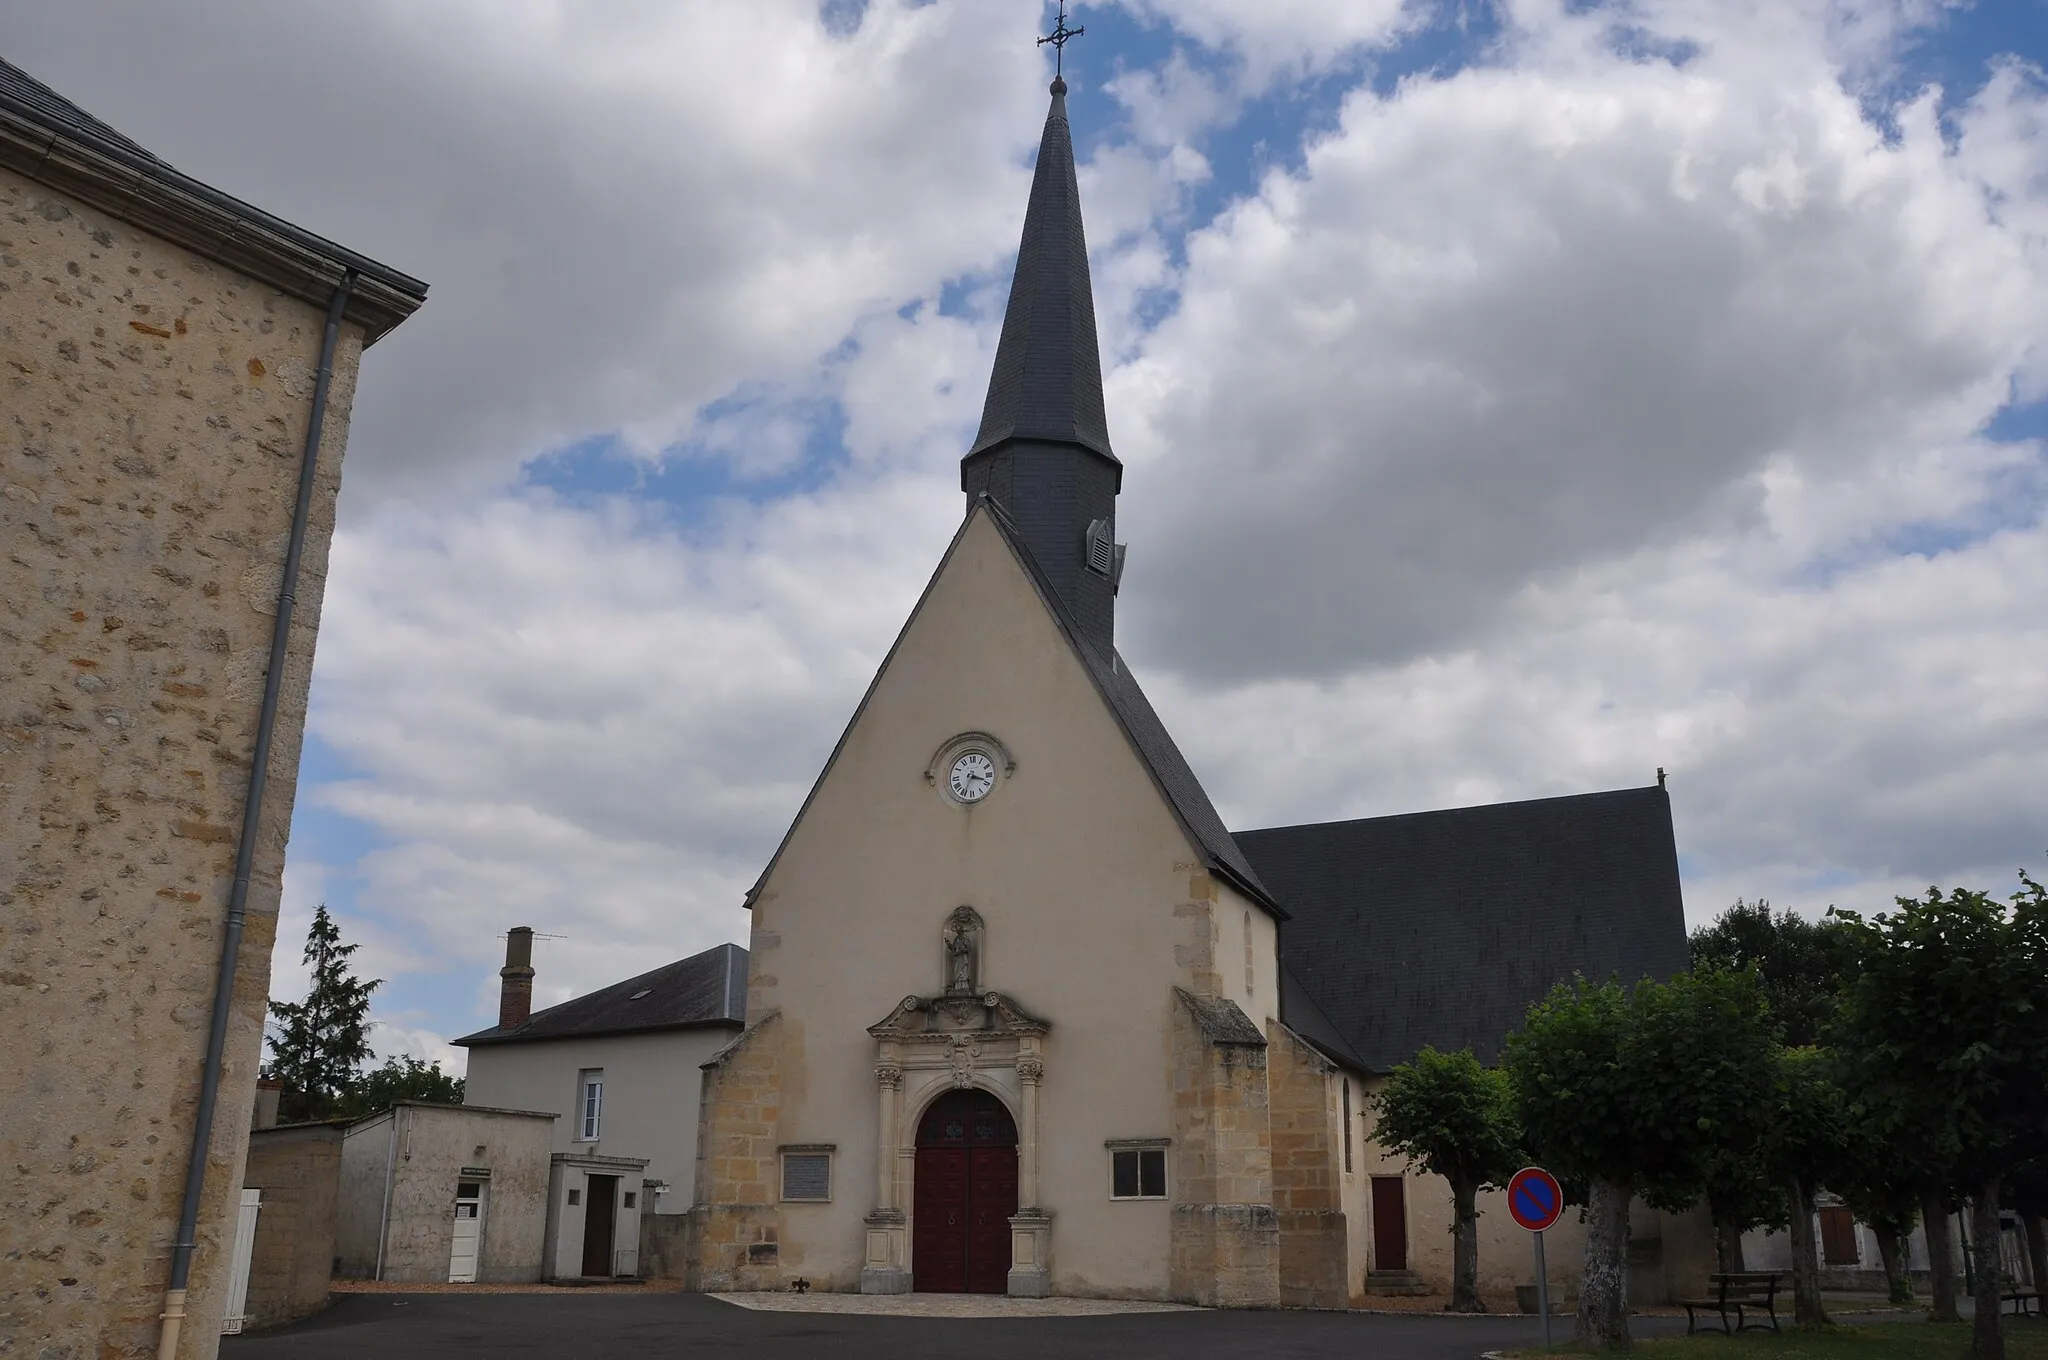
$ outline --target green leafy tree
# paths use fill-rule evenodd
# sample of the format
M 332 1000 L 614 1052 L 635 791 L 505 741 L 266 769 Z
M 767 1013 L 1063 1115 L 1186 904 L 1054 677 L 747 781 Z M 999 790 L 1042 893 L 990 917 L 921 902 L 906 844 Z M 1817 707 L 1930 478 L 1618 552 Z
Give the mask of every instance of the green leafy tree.
M 1773 911 L 1768 901 L 1746 902 L 1739 899 L 1710 924 L 1697 929 L 1690 935 L 1689 948 L 1693 970 L 1757 968 L 1764 996 L 1785 1044 L 1794 1048 L 1818 1045 L 1835 1009 L 1851 946 L 1839 921 L 1831 918 L 1811 922 L 1789 911 Z
M 1818 1246 L 1814 1229 L 1814 1193 L 1819 1186 L 1837 1181 L 1852 1161 L 1852 1126 L 1846 1098 L 1832 1071 L 1832 1055 L 1811 1047 L 1778 1050 L 1773 1056 L 1773 1084 L 1760 1141 L 1763 1162 L 1783 1190 L 1791 1242 L 1794 1312 L 1799 1325 L 1817 1328 L 1829 1325 L 1820 1294 Z
M 1845 1113 L 1849 1130 L 1846 1164 L 1830 1178 L 1827 1188 L 1841 1196 L 1857 1220 L 1869 1225 L 1876 1240 L 1887 1283 L 1888 1300 L 1895 1304 L 1911 1304 L 1915 1298 L 1906 1260 L 1907 1240 L 1920 1217 L 1919 1180 L 1916 1170 L 1865 1116 L 1860 1105 L 1851 1095 Z
M 1477 1285 L 1477 1194 L 1484 1187 L 1503 1187 L 1521 1163 L 1519 1132 L 1505 1075 L 1483 1066 L 1468 1048 L 1449 1054 L 1425 1047 L 1411 1063 L 1395 1067 L 1375 1100 L 1377 1141 L 1414 1165 L 1451 1183 L 1454 1202 L 1454 1261 L 1451 1311 L 1484 1312 Z
M 365 1061 L 374 1055 L 367 1041 L 369 996 L 382 982 L 354 978 L 348 961 L 360 946 L 344 943 L 324 903 L 319 906 L 309 930 L 302 958 L 314 971 L 306 999 L 297 1003 L 270 1002 L 269 1009 L 277 1030 L 266 1038 L 271 1054 L 266 1073 L 281 1082 L 280 1116 L 289 1123 L 331 1117 Z
M 368 1071 L 350 1084 L 333 1110 L 334 1117 L 357 1118 L 383 1111 L 401 1100 L 458 1106 L 463 1102 L 464 1080 L 442 1070 L 438 1061 L 430 1063 L 408 1055 L 389 1057 L 382 1066 Z
M 1705 1177 L 1705 1194 L 1714 1227 L 1717 1264 L 1723 1272 L 1740 1272 L 1746 1269 L 1742 1236 L 1752 1229 L 1781 1226 L 1787 1221 L 1783 1187 L 1774 1181 L 1757 1145 L 1718 1147 L 1710 1156 Z
M 2048 1036 L 2048 890 L 2022 871 L 2022 887 L 2007 906 L 1979 891 L 1931 888 L 1922 899 L 1899 898 L 1897 911 L 1867 920 L 1839 913 L 1852 941 L 1856 973 L 1846 992 L 1838 1033 L 1844 1046 L 1855 1045 L 1856 1087 L 1867 1107 L 1916 1142 L 1943 1146 L 1953 1154 L 1950 1183 L 1969 1189 L 1977 1266 L 1973 1353 L 1980 1360 L 2004 1360 L 2004 1336 L 1998 1308 L 2001 1287 L 1998 1212 L 2002 1179 L 2034 1156 L 2048 1124 Z M 1929 1214 L 1930 1239 L 1939 1226 Z
M 1548 1168 L 1586 1183 L 1588 1229 L 1576 1337 L 1583 1346 L 1618 1349 L 1629 1345 L 1625 1296 L 1629 1201 L 1638 1193 L 1660 1208 L 1683 1210 L 1699 1200 L 1718 1149 L 1754 1144 L 1773 1088 L 1773 1035 L 1755 972 L 1710 969 L 1661 983 L 1564 983 L 1534 1007 L 1506 1044 L 1504 1063 L 1528 1143 Z

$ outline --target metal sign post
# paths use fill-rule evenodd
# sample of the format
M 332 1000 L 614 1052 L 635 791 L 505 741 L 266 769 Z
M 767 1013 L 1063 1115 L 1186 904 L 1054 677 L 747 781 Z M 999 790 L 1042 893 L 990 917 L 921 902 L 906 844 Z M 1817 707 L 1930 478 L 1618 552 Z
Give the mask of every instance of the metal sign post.
M 1561 1187 L 1554 1176 L 1541 1168 L 1529 1167 L 1517 1172 L 1508 1182 L 1507 1193 L 1510 1213 L 1515 1222 L 1531 1232 L 1533 1236 L 1538 1306 L 1542 1321 L 1543 1345 L 1551 1345 L 1551 1315 L 1543 1234 L 1560 1216 L 1564 1207 Z

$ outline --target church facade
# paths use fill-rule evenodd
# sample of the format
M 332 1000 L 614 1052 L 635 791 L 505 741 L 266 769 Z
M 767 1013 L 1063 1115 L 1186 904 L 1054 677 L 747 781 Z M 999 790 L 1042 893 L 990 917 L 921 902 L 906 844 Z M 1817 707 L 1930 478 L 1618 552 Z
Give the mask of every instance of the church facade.
M 1347 1306 L 1366 1289 L 1389 1167 L 1365 1149 L 1371 1069 L 1346 1027 L 1376 1021 L 1315 992 L 1358 979 L 1288 964 L 1291 910 L 1229 832 L 1113 645 L 1121 469 L 1109 442 L 1064 82 L 1055 81 L 982 427 L 962 466 L 965 518 L 782 843 L 752 890 L 744 1031 L 705 1065 L 686 1258 L 694 1288 L 775 1290 L 801 1278 L 817 1289 L 1122 1296 L 1225 1306 Z M 1683 965 L 1682 916 L 1676 958 L 1618 961 L 1664 972 Z M 1659 903 L 1652 932 L 1668 946 L 1672 913 Z M 1668 854 L 1670 907 L 1676 909 L 1676 854 Z

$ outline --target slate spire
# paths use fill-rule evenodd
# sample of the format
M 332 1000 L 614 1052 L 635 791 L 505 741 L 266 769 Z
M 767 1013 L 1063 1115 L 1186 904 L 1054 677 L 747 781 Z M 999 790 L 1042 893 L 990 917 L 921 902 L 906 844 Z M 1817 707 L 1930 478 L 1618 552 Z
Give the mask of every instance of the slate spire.
M 1115 500 L 1123 471 L 1111 448 L 1106 424 L 1091 283 L 1063 78 L 1054 80 L 1008 304 L 979 432 L 962 465 L 962 486 L 971 504 L 984 493 L 1008 513 L 1086 640 L 1107 657 L 1111 646 L 1114 587 L 1121 553 L 1113 543 Z

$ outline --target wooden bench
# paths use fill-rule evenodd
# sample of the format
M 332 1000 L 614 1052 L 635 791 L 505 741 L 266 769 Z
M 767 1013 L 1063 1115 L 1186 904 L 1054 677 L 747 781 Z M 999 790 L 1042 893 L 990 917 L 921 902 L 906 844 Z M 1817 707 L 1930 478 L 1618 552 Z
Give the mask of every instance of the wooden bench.
M 1688 1314 L 1688 1335 L 1697 1331 L 1698 1313 L 1710 1311 L 1720 1319 L 1722 1332 L 1730 1335 L 1745 1329 L 1779 1331 L 1774 1302 L 1784 1277 L 1780 1272 L 1715 1273 L 1709 1277 L 1715 1295 L 1711 1298 L 1679 1300 Z M 1749 1320 L 1750 1310 L 1760 1310 L 1768 1316 L 1768 1323 Z
M 2001 1303 L 2011 1303 L 2014 1316 L 2025 1315 L 2031 1302 L 2034 1313 L 2044 1312 L 2044 1300 L 2042 1292 L 2036 1290 L 2015 1288 L 2006 1290 L 2001 1293 Z

